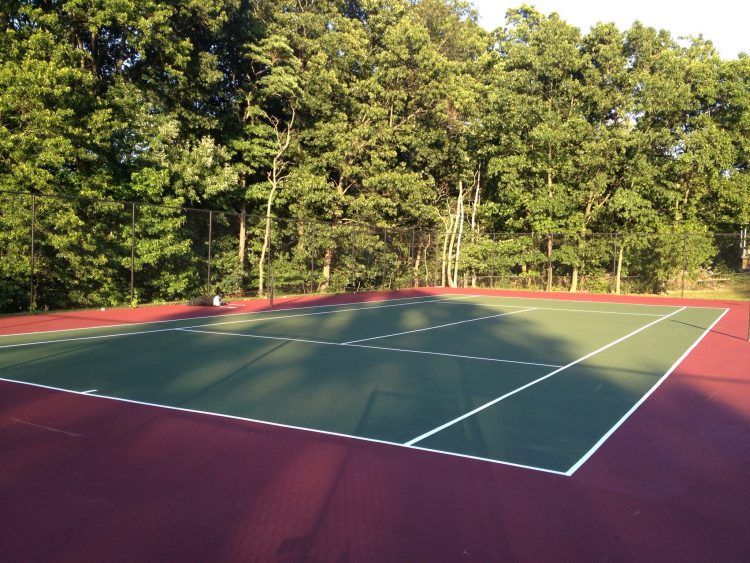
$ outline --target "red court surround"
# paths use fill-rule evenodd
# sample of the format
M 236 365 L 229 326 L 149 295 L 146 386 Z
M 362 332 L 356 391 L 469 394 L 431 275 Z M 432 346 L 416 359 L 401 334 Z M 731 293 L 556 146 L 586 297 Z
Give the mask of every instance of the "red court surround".
M 278 300 L 274 309 L 446 293 L 471 293 L 633 303 L 725 307 L 731 309 L 681 365 L 572 477 L 562 476 L 356 440 L 132 404 L 0 381 L 0 561 L 127 561 L 156 560 L 331 561 L 750 561 L 750 345 L 747 341 L 748 303 L 665 299 L 649 297 L 456 290 L 442 288 L 328 297 L 309 297 Z M 246 312 L 268 307 L 266 300 L 237 303 L 238 309 L 174 306 L 0 317 L 0 335 Z

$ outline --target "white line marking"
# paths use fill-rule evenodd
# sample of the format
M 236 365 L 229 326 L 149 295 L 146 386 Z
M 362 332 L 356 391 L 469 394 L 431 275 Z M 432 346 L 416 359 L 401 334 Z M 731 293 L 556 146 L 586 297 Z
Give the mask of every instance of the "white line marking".
M 476 457 L 458 453 L 415 446 L 407 446 L 400 443 L 348 434 L 322 430 L 232 415 L 173 406 L 103 395 L 86 395 L 80 392 L 56 387 L 4 378 L 0 378 L 1 381 L 83 396 L 114 401 L 187 413 L 253 423 L 275 427 L 295 430 L 330 436 L 346 438 L 371 443 L 375 443 L 407 449 L 437 453 L 453 457 L 465 458 L 483 461 L 501 465 L 566 476 L 565 473 L 555 470 L 487 458 Z
M 580 358 L 545 375 L 488 402 L 448 422 L 412 439 L 405 444 L 412 445 L 449 427 L 477 413 L 482 411 L 499 402 L 528 388 L 557 374 L 613 346 L 618 344 L 631 337 L 685 310 L 685 306 L 667 315 L 661 317 L 640 328 L 633 331 L 624 336 L 619 338 L 614 341 L 591 352 Z
M 519 296 L 503 296 L 475 294 L 468 295 L 469 297 L 480 298 L 485 298 L 497 300 L 503 299 L 520 300 L 539 300 L 552 302 L 565 303 L 606 304 L 639 307 L 650 307 L 671 308 L 679 306 L 673 303 L 657 304 L 659 303 L 635 303 L 620 301 L 607 301 L 585 300 L 563 299 L 557 298 L 555 292 L 551 292 L 548 296 L 529 297 Z M 724 310 L 724 307 L 715 307 L 690 305 L 686 308 L 695 309 L 701 309 Z M 691 299 L 669 298 L 665 298 L 677 301 L 690 301 Z M 446 294 L 440 294 L 441 296 L 456 295 L 455 293 L 448 293 Z M 606 295 L 604 294 L 589 294 L 592 295 Z M 719 300 L 724 303 L 727 300 Z M 558 293 L 557 295 L 566 295 Z M 736 302 L 741 304 L 741 301 Z
M 260 310 L 247 312 L 226 314 L 226 315 L 217 314 L 175 319 L 156 320 L 141 322 L 108 324 L 86 327 L 73 328 L 8 334 L 0 334 L 0 338 L 24 336 L 65 332 L 69 332 L 133 326 L 142 326 L 152 324 L 157 324 L 214 318 L 221 318 L 264 314 L 273 313 L 275 310 Z M 399 301 L 411 299 L 423 299 L 431 295 L 420 296 L 366 301 L 357 301 L 346 303 L 314 305 L 282 308 L 276 309 L 276 311 L 286 311 L 328 307 L 336 307 L 344 305 L 350 305 L 388 302 L 393 301 Z M 454 296 L 452 293 L 439 296 Z
M 397 348 L 358 344 L 351 344 L 284 337 L 261 335 L 202 330 L 187 328 L 176 328 L 175 331 L 209 334 L 223 336 L 230 336 L 293 342 L 298 342 L 321 345 L 340 346 L 400 352 L 429 355 L 433 355 L 456 358 L 503 363 L 549 367 L 560 367 L 560 365 L 543 363 L 530 362 L 455 354 L 427 351 Z
M 23 347 L 61 342 L 68 342 L 109 338 L 148 334 L 195 328 L 218 326 L 284 319 L 307 316 L 334 314 L 348 312 L 414 305 L 447 300 L 441 299 L 432 299 L 415 302 L 381 305 L 374 307 L 358 307 L 311 313 L 303 313 L 288 315 L 279 315 L 257 318 L 253 317 L 230 321 L 199 324 L 185 327 L 176 327 L 102 335 L 86 336 L 21 343 L 0 346 L 0 349 Z M 112 328 L 118 328 L 125 325 L 112 325 Z M 88 327 L 92 328 L 111 328 L 109 327 Z M 161 322 L 177 322 L 175 321 L 157 321 Z M 31 335 L 44 333 L 27 333 Z M 453 299 L 462 299 L 465 297 L 458 297 Z M 190 319 L 178 319 L 183 321 Z
M 371 349 L 411 353 L 449 357 L 455 358 L 476 360 L 503 363 L 538 366 L 545 367 L 562 367 L 558 364 L 537 363 L 532 362 L 493 358 L 485 357 L 462 355 L 438 352 L 428 351 L 379 346 L 359 344 L 346 345 L 348 346 Z
M 231 321 L 207 323 L 179 328 L 197 328 L 215 326 L 220 326 L 256 322 L 285 319 L 309 316 L 314 316 L 335 314 L 347 312 L 353 312 L 365 310 L 371 310 L 387 308 L 420 305 L 426 303 L 442 302 L 452 300 L 463 299 L 466 297 L 459 297 L 450 299 L 433 299 L 414 302 L 381 305 L 374 307 L 357 307 L 310 313 L 301 313 L 289 315 L 281 315 L 269 316 L 258 318 L 249 318 Z
M 574 312 L 607 314 L 618 315 L 639 316 L 658 317 L 662 316 L 661 314 L 611 311 L 598 310 L 578 309 L 543 307 L 535 307 L 532 309 L 553 311 Z M 526 306 L 516 305 L 511 305 L 503 303 L 496 304 L 478 303 L 469 302 L 459 303 L 450 301 L 448 304 L 453 305 L 471 305 L 485 307 L 523 308 Z
M 386 338 L 419 332 L 433 330 L 440 328 L 478 321 L 521 313 L 533 310 L 535 308 L 527 308 L 521 310 L 498 314 L 464 320 L 412 330 L 378 336 L 343 342 L 342 345 L 349 345 L 362 342 Z
M 94 393 L 98 391 L 98 389 L 92 389 L 84 391 L 80 392 L 83 394 L 90 394 Z
M 618 422 L 603 435 L 586 454 L 579 459 L 565 474 L 571 476 L 594 454 L 615 431 L 636 411 L 641 404 L 647 400 L 650 396 L 671 374 L 714 327 L 730 310 L 726 309 L 674 363 L 667 371 L 654 385 L 649 391 L 642 396 L 640 400 L 629 409 Z
M 257 335 L 227 332 L 219 331 L 201 330 L 197 328 L 186 327 L 184 328 L 175 328 L 174 331 L 216 335 L 242 337 L 290 342 L 299 342 L 312 344 L 325 345 L 340 346 L 340 344 L 333 342 L 312 340 L 308 339 L 284 337 L 265 335 Z
M 62 434 L 73 437 L 82 437 L 83 435 L 81 434 L 70 432 L 60 429 L 43 425 L 37 424 L 31 422 L 16 418 L 10 417 L 12 421 L 22 424 L 45 430 L 53 432 Z
M 126 336 L 149 334 L 173 331 L 177 329 L 173 328 L 168 328 L 166 329 L 158 329 L 146 331 L 140 331 L 125 333 L 118 333 L 106 335 L 101 335 L 78 337 L 29 342 L 5 345 L 0 346 L 0 349 L 17 348 L 45 344 L 51 344 L 55 343 L 102 339 Z

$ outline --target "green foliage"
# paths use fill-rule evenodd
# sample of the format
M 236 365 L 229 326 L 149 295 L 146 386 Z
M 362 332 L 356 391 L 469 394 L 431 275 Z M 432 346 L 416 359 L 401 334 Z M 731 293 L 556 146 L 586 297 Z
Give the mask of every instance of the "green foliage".
M 558 285 L 599 291 L 611 288 L 617 246 L 591 233 L 617 233 L 623 248 L 622 276 L 632 288 L 659 292 L 674 287 L 684 261 L 693 276 L 736 259 L 735 250 L 701 236 L 683 252 L 683 233 L 734 232 L 750 222 L 750 57 L 721 61 L 709 42 L 699 38 L 682 47 L 666 33 L 636 23 L 627 30 L 600 23 L 585 34 L 556 16 L 525 6 L 509 11 L 506 25 L 490 34 L 480 28 L 470 4 L 459 0 L 327 0 L 320 2 L 221 0 L 214 2 L 146 0 L 8 1 L 0 11 L 0 191 L 55 196 L 37 199 L 34 286 L 38 306 L 130 304 L 130 270 L 134 270 L 136 302 L 192 297 L 217 282 L 226 293 L 251 292 L 257 283 L 272 170 L 279 170 L 271 213 L 296 220 L 275 223 L 271 239 L 276 280 L 292 290 L 392 287 L 437 280 L 447 209 L 455 213 L 459 184 L 470 186 L 477 170 L 481 178 L 476 223 L 466 213 L 458 279 L 471 284 L 504 276 L 537 285 L 553 267 Z M 0 311 L 31 307 L 31 196 L 0 196 Z M 212 271 L 208 280 L 208 213 L 184 212 L 171 206 L 229 210 L 213 216 Z M 279 137 L 293 121 L 289 147 L 279 156 Z M 132 205 L 93 200 L 138 201 L 135 232 L 132 228 Z M 471 211 L 473 190 L 466 190 L 464 206 Z M 240 240 L 240 222 L 248 220 L 245 238 Z

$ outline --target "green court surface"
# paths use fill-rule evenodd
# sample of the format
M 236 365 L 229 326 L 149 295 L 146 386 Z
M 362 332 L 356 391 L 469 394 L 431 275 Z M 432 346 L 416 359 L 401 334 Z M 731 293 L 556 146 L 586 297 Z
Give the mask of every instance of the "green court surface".
M 638 305 L 505 297 L 438 295 L 386 301 L 290 309 L 187 320 L 0 337 L 0 378 L 150 404 L 237 417 L 488 460 L 571 475 L 635 409 L 724 313 L 725 309 Z

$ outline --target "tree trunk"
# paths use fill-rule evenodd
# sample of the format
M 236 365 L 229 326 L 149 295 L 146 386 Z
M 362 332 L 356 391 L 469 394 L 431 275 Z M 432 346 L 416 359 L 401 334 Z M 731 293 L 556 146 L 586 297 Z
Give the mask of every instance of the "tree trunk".
M 450 221 L 446 226 L 442 253 L 441 260 L 441 287 L 445 287 L 446 281 L 448 264 L 447 261 L 448 245 L 450 233 L 453 231 L 453 214 L 450 212 L 450 207 L 448 208 Z
M 284 180 L 287 176 L 284 174 L 287 164 L 283 159 L 283 156 L 290 144 L 293 126 L 296 114 L 293 106 L 290 120 L 287 124 L 283 132 L 280 128 L 280 119 L 270 115 L 269 120 L 274 128 L 276 139 L 276 152 L 273 159 L 271 169 L 268 173 L 267 177 L 271 185 L 271 189 L 267 200 L 266 211 L 266 223 L 263 244 L 259 260 L 259 282 L 258 295 L 262 296 L 264 292 L 265 279 L 264 278 L 265 257 L 269 249 L 270 241 L 272 214 L 271 214 L 273 202 L 276 192 Z
M 458 280 L 459 262 L 461 251 L 461 245 L 463 232 L 465 213 L 463 198 L 463 185 L 461 181 L 459 181 L 459 197 L 457 205 L 458 235 L 456 243 L 455 261 L 454 265 L 453 282 L 452 287 L 458 287 Z
M 241 270 L 244 274 L 245 259 L 246 255 L 247 232 L 246 227 L 246 202 L 243 201 L 240 206 L 239 227 L 238 256 Z
M 481 170 L 478 166 L 475 176 L 475 193 L 472 208 L 471 224 L 472 238 L 472 243 L 476 245 L 476 236 L 477 228 L 476 217 L 478 208 L 480 201 L 480 192 Z M 471 275 L 471 287 L 475 288 L 477 285 L 477 275 L 476 266 L 472 264 Z
M 259 260 L 259 284 L 258 295 L 261 296 L 264 294 L 264 274 L 265 258 L 270 245 L 271 225 L 272 218 L 270 213 L 272 208 L 273 198 L 277 188 L 275 184 L 270 193 L 267 201 L 266 218 L 266 223 L 264 235 L 264 239 Z
M 553 247 L 553 236 L 551 233 L 547 235 L 547 248 L 546 253 L 548 261 L 547 274 L 546 287 L 546 291 L 550 292 L 552 290 L 553 274 L 552 262 L 551 258 Z
M 422 252 L 422 239 L 420 234 L 420 241 L 417 247 L 414 258 L 413 270 L 413 280 L 412 285 L 415 289 L 419 287 L 419 269 L 421 260 Z
M 328 288 L 330 284 L 331 278 L 331 268 L 334 250 L 331 248 L 327 248 L 324 256 L 322 274 L 323 279 L 321 284 L 319 288 L 319 293 L 324 293 Z
M 620 294 L 621 290 L 621 279 L 622 267 L 624 255 L 624 244 L 621 244 L 618 250 L 617 262 L 616 269 L 615 290 L 615 294 Z

